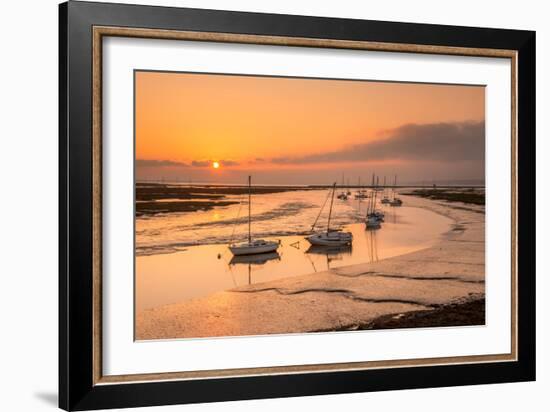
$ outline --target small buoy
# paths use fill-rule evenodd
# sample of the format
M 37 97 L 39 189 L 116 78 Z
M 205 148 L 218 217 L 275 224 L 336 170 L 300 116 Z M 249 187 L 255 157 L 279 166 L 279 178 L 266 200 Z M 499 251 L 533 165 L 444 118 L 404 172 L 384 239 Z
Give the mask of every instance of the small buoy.
M 219 253 L 218 252 L 217 258 L 220 259 L 221 258 L 221 254 Z

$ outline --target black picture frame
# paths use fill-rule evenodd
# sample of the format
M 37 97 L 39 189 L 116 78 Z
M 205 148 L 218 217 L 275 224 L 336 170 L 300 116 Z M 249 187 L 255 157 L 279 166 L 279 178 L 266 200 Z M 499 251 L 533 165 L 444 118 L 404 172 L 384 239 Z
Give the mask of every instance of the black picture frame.
M 314 395 L 526 381 L 535 380 L 535 31 L 526 31 L 297 16 L 69 1 L 59 6 L 59 404 L 64 410 L 83 410 Z M 513 50 L 517 52 L 517 116 L 518 144 L 517 239 L 518 246 L 517 329 L 517 361 L 345 371 L 300 373 L 208 379 L 181 380 L 101 385 L 93 384 L 93 288 L 92 265 L 93 255 L 92 178 L 92 28 L 96 25 L 205 32 L 234 33 L 260 35 L 459 47 Z

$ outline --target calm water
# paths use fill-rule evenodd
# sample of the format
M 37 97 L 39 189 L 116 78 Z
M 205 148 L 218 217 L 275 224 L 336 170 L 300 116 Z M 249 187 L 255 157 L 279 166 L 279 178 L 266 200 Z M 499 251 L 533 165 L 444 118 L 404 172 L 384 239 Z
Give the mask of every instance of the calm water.
M 365 201 L 351 200 L 345 201 L 335 200 L 333 212 L 333 227 L 342 227 L 353 232 L 354 238 L 353 247 L 340 249 L 313 248 L 302 236 L 308 232 L 327 195 L 327 191 L 298 191 L 254 196 L 252 201 L 253 219 L 253 236 L 268 239 L 279 239 L 282 243 L 276 254 L 234 258 L 227 248 L 227 242 L 245 240 L 247 232 L 247 203 L 206 211 L 173 214 L 136 219 L 136 310 L 140 310 L 200 297 L 246 284 L 264 282 L 281 278 L 312 273 L 342 266 L 375 261 L 429 247 L 450 229 L 451 220 L 424 209 L 408 207 L 394 208 L 378 205 L 387 214 L 380 230 L 366 231 L 362 222 L 366 205 Z M 326 225 L 326 213 L 319 220 L 321 228 Z M 226 198 L 240 200 L 239 195 Z
M 180 250 L 192 245 L 217 244 L 227 244 L 232 240 L 236 242 L 245 240 L 247 235 L 248 209 L 247 196 L 227 195 L 223 200 L 242 202 L 228 207 L 218 207 L 208 211 L 199 211 L 191 213 L 174 213 L 161 216 L 138 218 L 136 222 L 136 255 L 165 253 Z M 327 190 L 295 191 L 253 196 L 252 203 L 253 233 L 255 237 L 277 237 L 300 234 L 307 234 L 327 196 Z M 345 202 L 335 200 L 333 211 L 333 220 L 335 227 L 357 222 L 361 217 L 366 202 L 351 201 Z M 323 213 L 321 221 L 325 225 L 327 213 Z

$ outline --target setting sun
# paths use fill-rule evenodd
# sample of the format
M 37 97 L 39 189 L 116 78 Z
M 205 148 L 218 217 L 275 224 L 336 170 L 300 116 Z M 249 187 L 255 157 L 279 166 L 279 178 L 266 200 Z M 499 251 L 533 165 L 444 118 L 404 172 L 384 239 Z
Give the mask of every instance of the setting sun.
M 214 161 L 212 165 L 214 169 L 218 169 L 220 166 L 219 162 Z

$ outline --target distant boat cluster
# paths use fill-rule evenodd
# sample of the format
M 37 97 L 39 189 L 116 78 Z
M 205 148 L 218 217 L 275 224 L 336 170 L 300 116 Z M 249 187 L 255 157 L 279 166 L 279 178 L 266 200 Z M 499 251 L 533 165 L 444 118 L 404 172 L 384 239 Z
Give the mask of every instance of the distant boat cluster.
M 384 183 L 381 188 L 379 184 L 379 177 L 373 174 L 370 192 L 362 188 L 360 178 L 358 184 L 359 189 L 355 194 L 355 199 L 363 200 L 364 199 L 368 199 L 367 211 L 365 219 L 365 223 L 366 229 L 379 229 L 384 221 L 384 212 L 376 208 L 378 193 L 383 192 L 383 197 L 380 201 L 381 204 L 388 204 L 393 207 L 398 207 L 402 205 L 402 200 L 396 196 L 396 192 L 395 189 L 397 181 L 397 175 L 394 179 L 394 184 L 390 191 L 389 196 L 387 192 L 386 177 L 384 177 Z M 344 201 L 348 200 L 350 194 L 349 190 L 343 190 L 338 196 L 339 199 Z
M 335 181 L 311 228 L 311 234 L 304 238 L 313 246 L 322 247 L 333 247 L 352 246 L 353 236 L 351 232 L 344 231 L 338 228 L 331 228 L 331 221 L 337 184 Z M 395 207 L 403 205 L 402 200 L 396 196 L 395 191 L 397 176 L 395 176 L 394 185 L 388 195 L 384 177 L 384 187 L 379 186 L 379 178 L 373 174 L 372 183 L 370 191 L 361 187 L 359 179 L 359 188 L 355 194 L 355 199 L 368 199 L 367 209 L 364 221 L 366 230 L 373 230 L 380 229 L 384 219 L 384 212 L 376 208 L 378 194 L 382 192 L 384 197 L 379 202 Z M 276 252 L 280 245 L 280 241 L 253 239 L 252 234 L 251 205 L 252 195 L 251 176 L 248 176 L 248 238 L 245 242 L 229 245 L 229 249 L 234 256 L 245 256 L 277 253 Z M 330 199 L 326 230 L 316 230 L 317 223 L 329 199 Z M 347 201 L 352 194 L 348 187 L 336 196 L 338 200 Z

